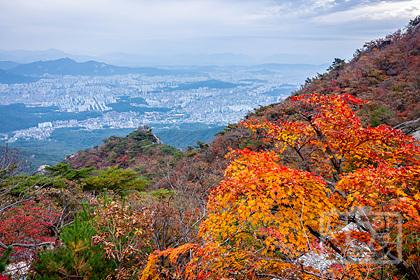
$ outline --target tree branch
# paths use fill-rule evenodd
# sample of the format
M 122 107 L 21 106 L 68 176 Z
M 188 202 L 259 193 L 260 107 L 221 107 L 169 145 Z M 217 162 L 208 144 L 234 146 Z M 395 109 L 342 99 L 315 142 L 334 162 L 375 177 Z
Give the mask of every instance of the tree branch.
M 7 249 L 11 247 L 15 247 L 30 248 L 36 248 L 51 245 L 55 244 L 55 242 L 44 242 L 31 244 L 19 243 L 14 243 L 7 245 L 0 241 L 0 248 Z

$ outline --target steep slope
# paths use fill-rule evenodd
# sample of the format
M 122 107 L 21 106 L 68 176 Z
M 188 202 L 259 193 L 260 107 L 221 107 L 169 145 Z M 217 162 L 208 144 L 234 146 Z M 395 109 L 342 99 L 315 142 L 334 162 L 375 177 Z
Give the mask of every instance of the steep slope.
M 370 124 L 374 126 L 383 123 L 394 125 L 406 121 L 420 118 L 420 16 L 409 24 L 405 32 L 399 31 L 382 39 L 375 40 L 365 44 L 362 49 L 357 50 L 352 60 L 347 63 L 337 59 L 330 68 L 328 73 L 320 75 L 314 79 L 310 79 L 297 94 L 318 92 L 323 93 L 349 93 L 363 99 L 368 100 L 370 104 L 366 106 L 365 112 Z
M 397 125 L 401 128 L 407 127 L 406 132 L 412 133 L 419 130 L 420 103 L 420 17 L 410 22 L 404 33 L 399 31 L 385 38 L 367 43 L 362 49 L 357 51 L 353 59 L 348 63 L 337 58 L 327 72 L 307 81 L 295 95 L 307 94 L 316 92 L 325 94 L 338 93 L 348 93 L 369 101 L 363 108 L 360 113 L 366 124 L 376 126 L 383 123 L 393 125 Z M 187 190 L 198 195 L 206 196 L 206 192 L 220 181 L 227 163 L 225 157 L 228 150 L 247 147 L 254 149 L 269 148 L 266 144 L 240 125 L 232 125 L 216 136 L 212 143 L 186 152 L 176 162 L 172 168 L 166 169 L 166 176 L 155 182 L 156 186 Z M 293 120 L 297 113 L 290 98 L 281 103 L 262 107 L 246 117 L 270 120 Z M 107 161 L 99 151 L 105 149 L 112 149 L 114 154 L 117 150 L 107 144 L 103 146 L 74 155 L 71 160 L 73 164 L 77 162 L 76 166 L 91 166 L 93 161 L 101 162 Z M 129 155 L 128 166 L 134 167 L 143 164 L 146 159 L 142 153 Z M 147 164 L 150 168 L 159 159 L 155 158 Z M 122 166 L 118 162 L 112 161 L 107 164 L 116 164 Z M 94 161 L 88 158 L 95 157 Z M 127 145 L 122 149 L 128 149 Z

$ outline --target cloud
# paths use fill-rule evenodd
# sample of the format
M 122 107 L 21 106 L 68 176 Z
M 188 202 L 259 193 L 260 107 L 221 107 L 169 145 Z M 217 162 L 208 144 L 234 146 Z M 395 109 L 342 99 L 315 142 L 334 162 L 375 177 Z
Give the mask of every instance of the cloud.
M 395 1 L 357 0 L 146 0 L 39 0 L 35 1 L 21 0 L 0 0 L 0 40 L 4 49 L 40 49 L 57 48 L 65 51 L 96 55 L 112 52 L 127 52 L 145 55 L 151 54 L 155 55 L 188 54 L 231 52 L 263 57 L 281 53 L 311 55 L 330 60 L 331 56 L 350 56 L 352 50 L 359 47 L 366 41 L 381 36 L 404 25 L 419 12 L 420 0 Z
M 368 21 L 378 21 L 401 20 L 406 20 L 420 14 L 420 0 L 412 0 L 410 1 L 384 1 L 373 3 L 362 3 L 347 10 L 338 11 L 319 16 L 315 18 L 317 22 L 328 24 L 338 24 L 364 21 L 365 23 Z

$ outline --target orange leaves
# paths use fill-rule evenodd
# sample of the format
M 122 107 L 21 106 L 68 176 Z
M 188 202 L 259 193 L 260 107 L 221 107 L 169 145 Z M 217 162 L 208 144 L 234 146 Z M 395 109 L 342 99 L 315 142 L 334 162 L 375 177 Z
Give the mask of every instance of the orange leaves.
M 243 122 L 241 124 L 255 132 L 258 130 L 263 130 L 267 138 L 266 141 L 274 141 L 278 149 L 282 152 L 286 149 L 287 146 L 295 147 L 299 147 L 305 144 L 310 138 L 312 134 L 311 129 L 307 127 L 305 123 L 301 122 L 290 122 L 286 121 L 282 122 L 280 126 L 267 121 L 261 122 L 251 120 L 247 122 Z
M 352 103 L 358 105 L 369 103 L 367 101 L 357 98 L 354 96 L 350 94 L 341 94 L 342 98 L 348 103 Z
M 229 263 L 226 258 L 222 258 L 221 253 L 214 250 L 216 244 L 208 243 L 204 247 L 194 244 L 188 243 L 175 248 L 170 248 L 163 251 L 156 251 L 149 256 L 148 262 L 141 275 L 141 280 L 168 279 L 208 279 L 214 271 L 219 271 L 225 269 L 232 269 L 225 265 Z
M 159 257 L 159 255 L 157 251 L 149 256 L 148 261 L 145 267 L 142 272 L 142 274 L 140 278 L 142 280 L 156 280 L 161 279 L 157 269 Z
M 255 152 L 249 150 L 235 151 L 230 154 L 231 162 L 225 173 L 225 179 L 210 195 L 208 205 L 209 216 L 201 225 L 199 234 L 205 242 L 228 243 L 231 248 L 245 252 L 258 252 L 257 256 L 274 259 L 279 254 L 285 263 L 296 261 L 300 255 L 322 249 L 316 245 L 318 239 L 339 232 L 337 209 L 351 213 L 355 207 L 369 207 L 371 213 L 378 211 L 390 211 L 401 213 L 405 222 L 404 227 L 414 230 L 420 222 L 418 217 L 419 205 L 418 183 L 419 171 L 419 149 L 413 139 L 396 130 L 386 126 L 364 128 L 349 104 L 359 105 L 365 103 L 350 95 L 308 95 L 294 98 L 298 103 L 294 119 L 276 122 L 249 120 L 242 124 L 256 133 L 263 133 L 268 141 L 274 144 L 275 151 Z M 376 233 L 384 229 L 378 220 L 364 220 L 366 226 L 345 235 L 349 240 L 335 239 L 337 245 L 357 251 L 361 248 L 352 246 L 356 240 L 366 248 L 367 244 L 381 244 L 386 236 L 378 237 Z M 327 227 L 319 222 L 324 218 L 329 221 Z M 268 268 L 266 263 L 264 269 L 271 270 L 275 267 Z M 389 230 L 389 236 L 397 233 Z M 391 219 L 386 226 L 392 226 Z M 291 169 L 285 166 L 291 166 L 297 169 Z M 302 169 L 312 172 L 297 170 Z
M 405 135 L 402 132 L 384 125 L 373 128 L 372 127 L 364 128 L 349 104 L 362 104 L 363 102 L 350 95 L 319 95 L 315 94 L 294 97 L 295 103 L 295 113 L 292 121 L 286 120 L 275 122 L 248 120 L 242 124 L 254 131 L 261 130 L 268 140 L 274 143 L 284 162 L 293 167 L 311 171 L 326 178 L 337 180 L 340 173 L 347 172 L 373 164 L 388 164 L 397 165 L 412 163 L 418 160 L 415 155 L 419 153 L 419 147 L 415 145 L 412 138 Z
M 383 244 L 399 235 L 399 226 L 402 225 L 402 238 L 406 239 L 403 243 L 408 260 L 414 259 L 416 240 L 415 234 L 419 232 L 419 176 L 419 146 L 413 139 L 394 129 L 384 126 L 364 128 L 351 107 L 365 103 L 350 95 L 314 95 L 294 97 L 296 104 L 295 113 L 288 119 L 276 122 L 249 120 L 241 124 L 259 135 L 265 136 L 265 142 L 272 143 L 273 151 L 252 151 L 248 149 L 229 152 L 228 157 L 231 161 L 225 172 L 224 180 L 210 193 L 207 206 L 207 217 L 200 226 L 199 235 L 204 245 L 195 247 L 182 265 L 178 265 L 186 279 L 204 278 L 223 279 L 248 279 L 267 276 L 281 278 L 311 278 L 326 272 L 329 278 L 361 279 L 374 272 L 376 265 L 342 264 L 351 252 L 357 260 L 365 259 L 369 261 L 387 258 L 383 253 L 386 248 L 396 250 L 398 246 Z M 301 258 L 316 255 L 324 259 L 331 268 L 322 270 L 304 262 Z M 184 254 L 182 250 L 171 258 L 170 251 L 164 253 L 172 264 Z
M 273 152 L 254 152 L 247 150 L 231 152 L 232 161 L 226 172 L 225 179 L 210 195 L 207 207 L 209 217 L 200 225 L 199 236 L 204 240 L 204 245 L 200 247 L 193 245 L 186 248 L 193 248 L 192 257 L 187 263 L 176 267 L 183 266 L 186 279 L 195 279 L 187 276 L 195 270 L 195 275 L 205 275 L 210 278 L 230 277 L 251 279 L 259 273 L 266 273 L 271 272 L 279 276 L 296 272 L 296 265 L 290 261 L 311 250 L 311 244 L 316 243 L 316 239 L 309 233 L 308 227 L 318 230 L 321 212 L 332 210 L 333 206 L 328 199 L 329 192 L 321 178 L 315 176 L 308 172 L 290 169 L 278 163 L 279 157 Z M 169 263 L 157 265 L 159 271 L 154 273 L 175 275 L 175 271 L 169 272 L 168 265 L 174 265 L 185 250 L 175 253 L 175 249 L 169 249 L 157 254 L 166 258 Z M 146 270 L 151 271 L 151 262 L 157 262 L 153 255 L 149 260 Z
M 308 245 L 310 239 L 307 227 L 319 228 L 319 221 L 323 211 L 329 212 L 333 207 L 328 198 L 329 191 L 321 179 L 307 172 L 290 169 L 278 163 L 279 157 L 274 152 L 254 152 L 246 151 L 241 153 L 230 165 L 227 170 L 225 180 L 210 195 L 208 205 L 209 215 L 206 221 L 202 223 L 199 234 L 207 241 L 223 243 L 227 237 L 234 248 L 243 248 L 247 250 L 258 250 L 268 256 L 280 252 L 295 257 L 309 250 Z
M 396 168 L 385 165 L 381 165 L 378 167 L 372 167 L 361 169 L 342 178 L 337 184 L 337 189 L 344 191 L 347 195 L 347 206 L 349 210 L 353 207 L 368 206 L 374 211 L 392 211 L 401 214 L 403 219 L 406 220 L 405 227 L 411 228 L 411 230 L 420 232 L 420 218 L 419 213 L 420 209 L 419 196 L 420 188 L 419 183 L 420 173 L 420 169 L 419 165 L 402 167 Z

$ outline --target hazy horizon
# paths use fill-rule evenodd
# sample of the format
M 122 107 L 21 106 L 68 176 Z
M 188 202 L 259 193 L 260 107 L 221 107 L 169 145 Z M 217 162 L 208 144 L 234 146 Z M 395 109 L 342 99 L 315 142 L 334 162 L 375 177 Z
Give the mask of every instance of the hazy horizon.
M 94 56 L 64 52 L 64 51 L 56 49 L 34 50 L 0 50 L 0 61 L 10 61 L 24 64 L 39 61 L 50 61 L 65 58 L 69 58 L 78 62 L 94 61 L 103 62 L 120 66 L 181 66 L 237 66 L 247 66 L 267 64 L 284 64 L 317 65 L 324 66 L 329 65 L 330 61 L 316 61 L 307 56 L 302 55 L 284 54 L 280 54 L 259 58 L 252 57 L 243 54 L 227 53 L 195 54 L 191 55 L 185 54 L 177 54 L 168 56 L 150 55 L 141 55 L 125 53 L 112 53 L 101 56 Z
M 80 58 L 97 58 L 116 64 L 138 63 L 149 64 L 190 64 L 223 60 L 239 61 L 245 64 L 274 62 L 281 63 L 303 63 L 320 64 L 329 62 L 335 57 L 349 59 L 356 48 L 360 48 L 365 42 L 387 35 L 406 25 L 408 21 L 420 13 L 420 0 L 391 1 L 339 0 L 284 1 L 266 0 L 255 1 L 243 0 L 204 0 L 200 1 L 186 0 L 159 0 L 155 1 L 133 0 L 94 0 L 84 1 L 80 0 L 66 1 L 41 0 L 36 2 L 20 0 L 12 1 L 1 0 L 0 35 L 3 50 L 24 50 L 35 51 L 56 49 Z

